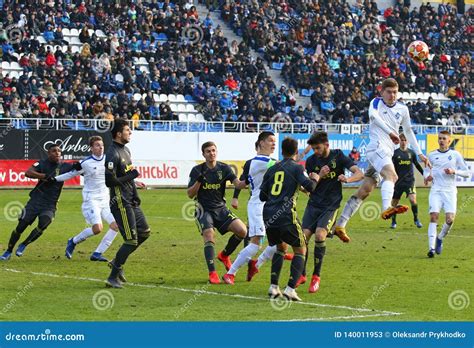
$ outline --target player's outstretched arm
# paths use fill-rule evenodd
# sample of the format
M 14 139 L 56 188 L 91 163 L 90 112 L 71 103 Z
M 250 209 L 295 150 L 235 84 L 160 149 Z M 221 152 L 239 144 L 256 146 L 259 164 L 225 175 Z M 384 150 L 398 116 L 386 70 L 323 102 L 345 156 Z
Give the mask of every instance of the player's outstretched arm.
M 66 173 L 54 177 L 54 181 L 61 182 L 69 180 L 75 177 L 84 173 L 84 169 L 82 167 L 80 162 L 76 162 L 78 163 L 74 163 L 73 168 L 74 169 Z
M 350 183 L 357 182 L 363 179 L 364 177 L 364 173 L 355 165 L 349 168 L 349 170 L 354 174 L 349 177 L 347 177 L 343 174 L 341 174 L 338 178 L 339 181 L 346 183 Z
M 456 168 L 453 174 L 466 178 L 470 178 L 472 174 L 470 171 L 461 155 L 462 154 L 456 153 Z

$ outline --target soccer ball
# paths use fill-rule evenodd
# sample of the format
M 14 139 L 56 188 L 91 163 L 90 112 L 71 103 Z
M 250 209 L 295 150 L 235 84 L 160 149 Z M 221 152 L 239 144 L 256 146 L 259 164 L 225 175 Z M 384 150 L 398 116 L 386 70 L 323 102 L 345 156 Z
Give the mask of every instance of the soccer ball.
M 424 61 L 428 59 L 429 53 L 429 48 L 428 46 L 425 42 L 421 41 L 414 41 L 409 44 L 409 45 L 407 49 L 407 53 L 408 55 L 414 62 L 419 63 Z

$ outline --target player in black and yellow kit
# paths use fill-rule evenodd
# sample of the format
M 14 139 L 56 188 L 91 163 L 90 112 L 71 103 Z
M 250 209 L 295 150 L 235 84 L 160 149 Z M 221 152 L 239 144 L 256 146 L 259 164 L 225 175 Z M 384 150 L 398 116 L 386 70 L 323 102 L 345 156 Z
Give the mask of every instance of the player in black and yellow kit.
M 110 189 L 110 207 L 124 241 L 117 253 L 114 260 L 110 261 L 111 271 L 106 283 L 107 287 L 122 288 L 122 282 L 126 282 L 122 268 L 130 254 L 134 252 L 150 235 L 150 229 L 145 217 L 140 207 L 140 200 L 137 191 L 137 186 L 142 188 L 146 185 L 140 182 L 135 182 L 135 178 L 139 177 L 139 172 L 132 166 L 131 154 L 129 149 L 125 145 L 130 142 L 131 131 L 127 121 L 122 119 L 116 119 L 111 131 L 113 139 L 113 144 L 106 153 L 105 164 L 106 168 L 105 173 L 105 180 L 106 184 Z
M 38 179 L 38 182 L 29 195 L 30 199 L 21 213 L 18 224 L 11 234 L 7 249 L 0 259 L 6 261 L 10 258 L 14 248 L 24 230 L 38 218 L 38 225 L 34 228 L 30 234 L 18 247 L 15 254 L 19 257 L 22 256 L 27 246 L 38 239 L 52 222 L 54 218 L 62 188 L 64 183 L 55 181 L 53 177 L 70 171 L 74 165 L 67 163 L 61 161 L 61 148 L 58 144 L 53 144 L 48 147 L 47 158 L 36 163 L 26 171 L 25 176 L 34 179 Z
M 215 143 L 211 142 L 205 142 L 201 148 L 205 162 L 194 167 L 191 171 L 187 191 L 188 197 L 196 200 L 196 205 L 195 216 L 198 227 L 204 241 L 204 253 L 209 273 L 209 282 L 212 284 L 217 284 L 221 282 L 215 268 L 214 261 L 215 253 L 214 228 L 218 230 L 222 235 L 229 231 L 233 232 L 225 248 L 218 254 L 218 258 L 224 265 L 228 272 L 232 264 L 229 257 L 239 244 L 247 235 L 247 230 L 244 223 L 226 207 L 225 192 L 227 181 L 231 182 L 239 189 L 243 189 L 248 183 L 239 180 L 231 169 L 229 165 L 217 161 L 217 147 Z
M 319 175 L 320 179 L 316 190 L 311 193 L 303 218 L 303 230 L 308 243 L 312 235 L 315 234 L 314 262 L 314 270 L 308 292 L 313 293 L 319 291 L 321 268 L 326 249 L 325 240 L 335 221 L 342 197 L 342 183 L 356 182 L 362 180 L 364 175 L 354 163 L 352 159 L 344 155 L 340 149 L 329 149 L 328 133 L 324 132 L 317 132 L 312 135 L 308 141 L 308 145 L 312 147 L 314 154 L 308 158 L 305 165 L 307 173 L 315 173 Z M 297 285 L 304 283 L 307 279 L 305 274 L 299 278 Z M 354 174 L 349 177 L 344 176 L 346 169 Z
M 394 164 L 398 179 L 395 185 L 394 192 L 392 199 L 392 206 L 397 206 L 402 195 L 405 193 L 411 204 L 415 224 L 418 228 L 422 228 L 422 224 L 418 219 L 418 208 L 416 198 L 416 193 L 414 173 L 413 167 L 414 165 L 423 176 L 423 167 L 417 162 L 417 157 L 414 151 L 408 148 L 408 143 L 405 136 L 402 132 L 399 136 L 400 140 L 400 146 L 394 153 L 392 160 Z M 396 215 L 393 215 L 392 220 L 391 228 L 395 229 L 397 225 L 396 222 Z
M 298 144 L 296 140 L 291 138 L 285 138 L 282 143 L 282 152 L 284 159 L 268 169 L 264 176 L 260 190 L 260 200 L 264 203 L 263 215 L 269 246 L 277 245 L 277 250 L 272 259 L 271 278 L 271 285 L 269 291 L 269 297 L 274 298 L 282 296 L 278 282 L 288 244 L 293 247 L 294 254 L 289 281 L 283 293 L 284 296 L 293 301 L 301 301 L 295 290 L 296 283 L 302 273 L 304 267 L 306 248 L 306 241 L 300 223 L 297 218 L 296 207 L 298 193 L 301 186 L 307 191 L 312 192 L 316 187 L 319 176 L 313 172 L 310 179 L 305 172 L 303 167 L 295 162 L 298 155 Z

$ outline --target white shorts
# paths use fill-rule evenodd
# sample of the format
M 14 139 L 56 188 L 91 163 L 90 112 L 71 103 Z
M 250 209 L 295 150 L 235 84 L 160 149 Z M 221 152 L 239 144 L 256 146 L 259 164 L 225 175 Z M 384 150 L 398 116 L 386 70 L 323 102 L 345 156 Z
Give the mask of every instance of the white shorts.
M 265 236 L 265 227 L 263 219 L 263 211 L 264 203 L 249 203 L 247 208 L 248 212 L 248 219 L 249 229 L 248 233 L 249 237 L 261 236 L 261 237 Z
M 115 222 L 113 215 L 110 210 L 109 201 L 108 199 L 104 199 L 100 200 L 90 200 L 83 202 L 82 207 L 83 216 L 88 224 L 93 225 L 98 224 L 102 224 L 102 220 L 105 220 L 109 225 L 113 222 Z
M 456 213 L 457 203 L 457 192 L 455 191 L 443 192 L 445 191 L 435 191 L 431 190 L 429 196 L 429 213 L 440 213 L 441 209 L 443 209 L 445 213 Z
M 381 173 L 382 169 L 387 165 L 393 165 L 392 159 L 393 153 L 391 150 L 381 147 L 380 148 L 371 150 L 367 150 L 366 155 L 367 159 L 372 166 L 373 166 L 377 173 Z

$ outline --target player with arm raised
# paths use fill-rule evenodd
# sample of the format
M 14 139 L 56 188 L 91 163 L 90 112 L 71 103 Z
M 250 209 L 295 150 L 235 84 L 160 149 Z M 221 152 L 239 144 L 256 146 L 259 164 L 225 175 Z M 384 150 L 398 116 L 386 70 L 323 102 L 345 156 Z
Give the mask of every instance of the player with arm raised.
M 191 171 L 187 191 L 188 197 L 196 200 L 196 208 L 195 213 L 196 223 L 204 241 L 204 254 L 209 273 L 209 282 L 212 284 L 219 284 L 220 280 L 215 268 L 214 260 L 215 256 L 215 234 L 214 229 L 217 229 L 222 236 L 229 231 L 233 232 L 225 248 L 218 254 L 217 258 L 224 264 L 226 271 L 230 270 L 232 263 L 229 256 L 233 253 L 242 240 L 247 236 L 247 230 L 245 224 L 234 214 L 226 207 L 225 193 L 227 180 L 232 183 L 238 188 L 243 189 L 246 185 L 245 181 L 240 181 L 236 176 L 229 165 L 217 161 L 217 145 L 213 142 L 209 141 L 204 143 L 201 147 L 202 152 L 205 162 L 194 167 Z
M 260 200 L 264 202 L 263 217 L 265 224 L 269 246 L 277 245 L 277 250 L 272 259 L 271 278 L 271 284 L 268 293 L 271 299 L 282 296 L 279 286 L 279 278 L 288 244 L 292 247 L 294 252 L 288 284 L 283 293 L 284 296 L 293 301 L 301 301 L 295 290 L 296 284 L 302 273 L 304 266 L 306 250 L 306 240 L 300 224 L 297 218 L 296 205 L 300 186 L 311 193 L 315 190 L 319 176 L 315 173 L 311 173 L 309 178 L 302 166 L 295 162 L 298 155 L 298 144 L 296 140 L 291 138 L 285 138 L 282 143 L 282 154 L 284 159 L 268 169 L 264 176 L 260 191 Z
M 408 148 L 408 144 L 405 136 L 402 132 L 399 136 L 400 140 L 400 147 L 396 149 L 392 158 L 398 178 L 394 190 L 394 194 L 392 200 L 392 206 L 397 206 L 403 193 L 405 193 L 410 202 L 414 219 L 414 224 L 419 228 L 423 227 L 418 218 L 418 207 L 416 199 L 416 193 L 414 171 L 414 166 L 423 176 L 423 169 L 417 160 L 414 151 Z M 396 222 L 396 215 L 392 215 L 392 221 L 391 228 L 395 229 L 397 225 Z
M 426 166 L 430 166 L 428 159 L 422 153 L 411 126 L 410 117 L 407 106 L 400 102 L 397 102 L 398 84 L 394 78 L 388 78 L 382 82 L 381 96 L 372 100 L 369 109 L 369 116 L 370 120 L 369 133 L 370 142 L 367 148 L 367 158 L 370 164 L 364 175 L 364 180 L 355 195 L 351 196 L 344 206 L 342 213 L 336 224 L 334 233 L 344 242 L 349 242 L 350 239 L 345 230 L 345 226 L 361 205 L 363 200 L 369 196 L 378 183 L 380 174 L 383 179 L 381 186 L 382 204 L 382 212 L 381 217 L 385 220 L 390 218 L 394 215 L 406 212 L 409 207 L 403 205 L 391 206 L 391 201 L 393 196 L 395 184 L 398 179 L 392 160 L 395 147 L 400 141 L 398 134 L 401 125 L 408 141 L 414 151 Z
M 429 246 L 428 257 L 433 258 L 437 254 L 441 254 L 444 239 L 450 231 L 454 222 L 457 206 L 457 198 L 456 175 L 466 178 L 470 178 L 472 174 L 465 163 L 461 154 L 455 150 L 449 148 L 451 140 L 449 131 L 441 131 L 438 136 L 438 140 L 439 148 L 431 152 L 428 157 L 433 166 L 431 170 L 425 167 L 425 185 L 432 181 L 429 197 L 429 205 L 430 221 L 428 229 L 428 236 Z M 437 225 L 441 209 L 445 210 L 445 222 L 442 227 L 440 232 L 437 236 Z
M 65 255 L 68 259 L 71 259 L 76 245 L 84 241 L 88 238 L 102 232 L 103 228 L 102 219 L 106 221 L 110 227 L 95 251 L 90 257 L 90 261 L 108 261 L 102 255 L 112 243 L 118 232 L 118 227 L 110 210 L 110 199 L 109 190 L 105 184 L 105 165 L 104 144 L 101 136 L 93 136 L 89 139 L 89 143 L 91 150 L 91 155 L 80 162 L 79 166 L 75 170 L 58 176 L 54 178 L 57 182 L 62 182 L 79 175 L 84 175 L 84 186 L 82 192 L 83 197 L 82 212 L 87 224 L 93 226 L 86 228 L 78 234 L 68 240 L 66 248 Z
M 267 131 L 260 133 L 256 142 L 257 156 L 247 161 L 244 166 L 244 170 L 240 180 L 244 180 L 250 187 L 250 197 L 247 208 L 248 216 L 248 225 L 249 229 L 248 234 L 250 242 L 238 255 L 229 271 L 223 277 L 224 282 L 228 284 L 234 284 L 234 277 L 239 268 L 245 264 L 249 263 L 249 269 L 247 277 L 248 282 L 258 272 L 258 268 L 267 260 L 272 258 L 277 248 L 268 246 L 263 252 L 257 260 L 252 260 L 259 250 L 263 241 L 265 234 L 265 228 L 263 220 L 263 207 L 264 203 L 259 198 L 261 184 L 265 173 L 276 161 L 269 156 L 274 152 L 276 145 L 276 138 L 273 132 Z M 232 205 L 235 209 L 238 205 L 237 197 L 240 190 L 236 189 L 233 196 Z
M 63 182 L 56 182 L 53 177 L 70 171 L 73 167 L 73 164 L 62 162 L 61 157 L 62 150 L 58 144 L 53 144 L 48 147 L 47 154 L 48 158 L 37 162 L 25 172 L 25 176 L 34 179 L 39 179 L 36 185 L 29 193 L 30 198 L 22 212 L 17 226 L 11 234 L 7 249 L 1 257 L 0 255 L 0 260 L 9 260 L 15 246 L 25 229 L 30 225 L 38 218 L 38 225 L 33 229 L 29 235 L 18 247 L 15 254 L 19 257 L 23 255 L 27 246 L 38 239 L 52 222 L 54 218 L 60 196 L 63 186 Z

